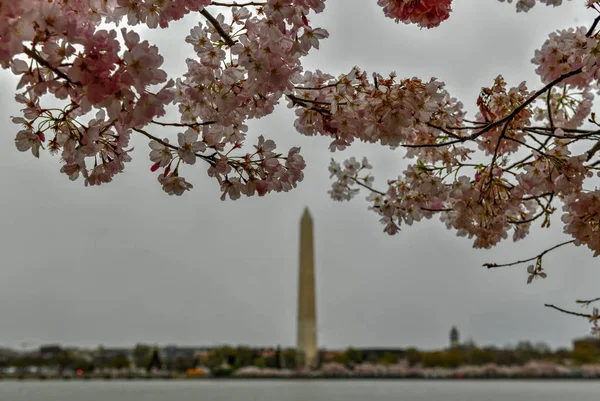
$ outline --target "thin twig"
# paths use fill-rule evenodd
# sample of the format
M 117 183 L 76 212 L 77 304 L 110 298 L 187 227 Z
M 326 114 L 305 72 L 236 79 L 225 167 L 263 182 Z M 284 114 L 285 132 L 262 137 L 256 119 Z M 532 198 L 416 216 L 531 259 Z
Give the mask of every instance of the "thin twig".
M 357 179 L 353 177 L 350 177 L 354 182 L 363 187 L 369 190 L 382 196 L 383 196 L 387 195 L 385 193 L 375 189 L 361 182 Z
M 584 317 L 589 318 L 592 316 L 590 314 L 586 314 L 574 312 L 563 309 L 551 304 L 544 304 L 545 308 L 546 307 L 552 308 L 564 313 L 580 317 Z
M 38 63 L 49 69 L 53 72 L 59 77 L 76 86 L 81 86 L 80 82 L 73 82 L 66 74 L 50 65 L 46 60 L 41 57 L 32 49 L 26 48 L 28 47 L 23 46 L 23 52 L 28 56 L 33 59 Z
M 151 123 L 163 126 L 184 127 L 194 127 L 199 126 L 208 125 L 216 123 L 215 121 L 208 121 L 200 123 L 196 122 L 197 123 L 188 123 L 190 124 L 182 123 L 166 123 L 154 120 L 152 120 Z
M 179 151 L 180 147 L 171 144 L 153 135 L 142 129 L 136 128 L 131 128 L 135 131 L 145 136 L 150 139 L 154 140 L 159 143 L 176 151 Z M 214 158 L 215 157 L 202 155 L 197 153 L 194 153 L 195 156 L 207 162 L 213 166 L 215 165 Z
M 511 266 L 515 265 L 529 262 L 537 259 L 542 257 L 549 252 L 565 245 L 573 243 L 576 240 L 570 240 L 565 242 L 558 244 L 550 248 L 545 250 L 539 254 L 533 257 L 526 259 L 514 262 L 504 264 L 488 263 L 483 264 L 483 266 L 489 268 L 493 268 Z
M 264 6 L 268 3 L 264 2 L 253 2 L 239 3 L 235 2 L 231 3 L 223 3 L 214 1 L 210 4 L 214 6 L 231 7 L 240 7 L 255 6 L 259 7 Z
M 580 304 L 584 304 L 585 306 L 589 306 L 590 304 L 595 302 L 600 301 L 600 297 L 598 298 L 597 298 L 589 300 L 576 300 L 576 303 Z

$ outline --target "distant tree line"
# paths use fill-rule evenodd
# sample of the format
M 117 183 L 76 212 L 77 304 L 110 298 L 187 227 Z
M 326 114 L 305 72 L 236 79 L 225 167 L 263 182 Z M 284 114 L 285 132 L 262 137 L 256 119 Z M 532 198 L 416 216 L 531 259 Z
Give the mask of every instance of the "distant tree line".
M 52 367 L 60 372 L 66 370 L 90 372 L 105 369 L 115 369 L 119 370 L 136 368 L 150 371 L 154 369 L 180 373 L 200 367 L 208 368 L 214 375 L 228 375 L 240 368 L 251 366 L 274 369 L 296 369 L 296 349 L 258 349 L 245 346 L 234 347 L 228 346 L 216 347 L 205 353 L 175 352 L 172 357 L 153 346 L 139 344 L 131 350 L 120 352 L 105 350 L 101 347 L 93 352 L 91 357 L 75 350 L 59 349 L 49 354 L 35 353 L 16 353 L 11 357 L 0 358 L 0 368 L 7 367 L 25 368 L 34 366 L 39 367 Z M 600 363 L 600 341 L 584 340 L 575 343 L 572 350 L 564 348 L 553 350 L 543 343 L 533 344 L 526 341 L 509 348 L 487 347 L 478 347 L 473 344 L 461 345 L 443 350 L 423 351 L 413 348 L 398 350 L 381 350 L 349 348 L 342 351 L 320 351 L 320 364 L 335 362 L 350 368 L 365 363 L 391 365 L 402 362 L 410 366 L 454 368 L 465 365 L 484 365 L 490 363 L 498 365 L 523 365 L 532 360 L 560 363 L 570 362 L 576 364 Z

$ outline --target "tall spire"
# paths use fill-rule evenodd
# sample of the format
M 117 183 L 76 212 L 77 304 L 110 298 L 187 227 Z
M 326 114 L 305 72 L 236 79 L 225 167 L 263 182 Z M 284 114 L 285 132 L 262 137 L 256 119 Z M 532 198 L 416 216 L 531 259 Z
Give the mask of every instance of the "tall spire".
M 300 226 L 299 278 L 297 336 L 297 367 L 307 369 L 316 368 L 318 364 L 318 354 L 316 326 L 316 310 L 315 287 L 314 260 L 313 223 L 308 207 L 306 207 L 302 216 Z

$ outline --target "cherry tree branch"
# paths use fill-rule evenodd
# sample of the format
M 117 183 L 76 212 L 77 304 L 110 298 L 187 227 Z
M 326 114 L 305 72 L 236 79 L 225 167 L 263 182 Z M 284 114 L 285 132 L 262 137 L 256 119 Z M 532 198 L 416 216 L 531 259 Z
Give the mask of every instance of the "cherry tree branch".
M 470 129 L 478 129 L 480 130 L 468 136 L 442 143 L 426 144 L 404 144 L 401 146 L 408 148 L 435 147 L 441 147 L 463 142 L 472 141 L 476 139 L 480 136 L 503 124 L 504 124 L 503 131 L 499 139 L 498 144 L 497 149 L 502 139 L 504 139 L 504 134 L 510 121 L 523 110 L 530 105 L 539 97 L 564 80 L 569 78 L 582 72 L 582 68 L 577 69 L 562 75 L 546 85 L 537 91 L 529 98 L 516 108 L 509 114 L 501 119 L 490 123 L 483 127 L 469 128 Z M 497 152 L 496 151 L 492 160 L 492 165 L 495 161 Z M 465 130 L 465 127 L 455 127 L 453 128 Z M 442 128 L 434 126 L 434 128 L 438 129 Z
M 589 306 L 590 304 L 595 302 L 600 301 L 600 296 L 599 298 L 595 298 L 590 300 L 576 300 L 576 303 L 580 304 L 584 304 L 585 306 Z
M 216 123 L 215 121 L 208 121 L 200 123 L 196 122 L 197 123 L 168 123 L 160 122 L 152 119 L 151 123 L 167 127 L 167 126 L 180 127 L 195 127 L 199 126 L 210 125 Z
M 214 17 L 205 9 L 204 9 L 199 13 L 202 15 L 206 18 L 220 35 L 225 42 L 231 47 L 235 45 L 236 41 L 231 38 L 225 31 L 221 26 L 218 20 Z
M 387 195 L 385 193 L 375 189 L 365 184 L 358 179 L 353 177 L 350 177 L 355 183 L 369 190 L 382 196 L 383 196 Z
M 131 128 L 135 131 L 147 137 L 148 138 L 176 151 L 180 149 L 178 146 L 171 144 L 153 135 L 142 129 L 136 128 Z M 196 153 L 194 155 L 203 160 L 207 162 L 213 166 L 215 165 L 214 158 Z
M 548 117 L 551 129 L 554 130 L 555 127 L 552 113 L 551 102 L 551 96 L 552 88 L 550 88 L 547 93 L 546 101 L 548 112 Z
M 580 317 L 592 318 L 592 315 L 588 314 L 579 313 L 566 310 L 551 304 L 544 304 L 545 307 L 548 307 L 559 311 L 563 313 Z
M 81 86 L 80 82 L 73 82 L 66 74 L 50 65 L 47 61 L 40 56 L 34 49 L 30 49 L 24 46 L 23 47 L 23 51 L 26 55 L 35 60 L 38 64 L 42 65 L 50 70 L 54 73 L 59 77 L 74 85 Z
M 600 16 L 596 17 L 593 23 L 589 29 L 586 34 L 587 37 L 591 37 L 593 34 L 593 32 L 597 26 L 600 21 Z
M 231 7 L 239 7 L 255 6 L 257 7 L 264 6 L 268 3 L 264 2 L 253 2 L 239 3 L 235 2 L 231 3 L 224 3 L 214 1 L 210 4 L 214 6 Z
M 504 264 L 488 263 L 483 264 L 484 267 L 490 268 L 505 267 L 530 262 L 543 257 L 546 254 L 556 249 L 565 245 L 573 243 L 576 240 L 570 240 L 556 245 L 550 248 L 545 250 L 539 254 L 533 257 L 526 259 Z

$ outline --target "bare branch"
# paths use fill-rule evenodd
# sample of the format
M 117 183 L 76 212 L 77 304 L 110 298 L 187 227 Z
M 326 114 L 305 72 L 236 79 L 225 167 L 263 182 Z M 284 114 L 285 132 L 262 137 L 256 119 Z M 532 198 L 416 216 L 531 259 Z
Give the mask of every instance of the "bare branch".
M 571 240 L 558 244 L 550 248 L 545 250 L 539 254 L 533 257 L 526 259 L 514 262 L 502 264 L 490 263 L 486 263 L 482 265 L 488 268 L 493 268 L 511 266 L 524 263 L 530 262 L 542 257 L 549 252 L 554 250 L 565 245 L 573 243 L 576 240 Z
M 587 33 L 586 34 L 587 37 L 591 37 L 593 34 L 593 32 L 600 21 L 600 16 L 596 17 L 592 25 L 589 29 Z
M 166 123 L 154 120 L 152 120 L 151 123 L 163 126 L 184 127 L 194 127 L 206 125 L 210 125 L 216 123 L 215 121 L 208 121 L 200 123 Z
M 223 3 L 214 1 L 210 4 L 214 6 L 231 7 L 241 7 L 254 6 L 261 7 L 259 6 L 264 6 L 268 3 L 264 2 L 253 2 L 239 3 L 235 2 L 231 3 Z
M 548 307 L 559 311 L 567 314 L 576 316 L 580 317 L 591 318 L 592 315 L 588 314 L 584 314 L 570 311 L 563 309 L 551 304 L 544 304 L 545 307 Z
M 600 297 L 598 298 L 597 298 L 589 300 L 576 300 L 576 303 L 580 304 L 584 304 L 584 306 L 588 306 L 592 303 L 599 301 L 600 301 Z
M 552 113 L 551 102 L 551 96 L 552 88 L 549 88 L 547 94 L 546 102 L 547 104 L 549 121 L 550 123 L 550 128 L 553 129 L 555 127 Z

